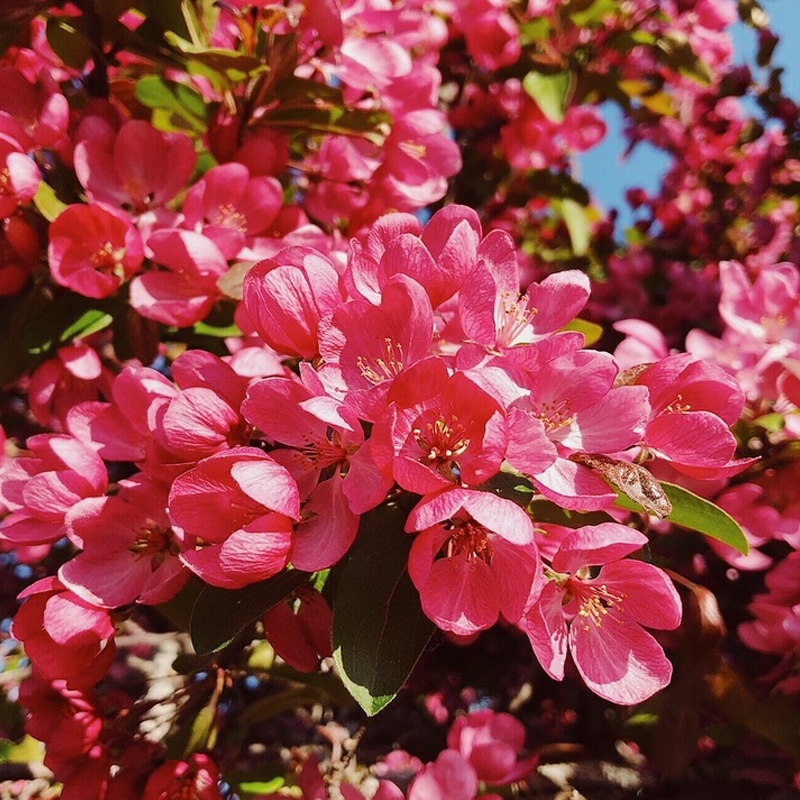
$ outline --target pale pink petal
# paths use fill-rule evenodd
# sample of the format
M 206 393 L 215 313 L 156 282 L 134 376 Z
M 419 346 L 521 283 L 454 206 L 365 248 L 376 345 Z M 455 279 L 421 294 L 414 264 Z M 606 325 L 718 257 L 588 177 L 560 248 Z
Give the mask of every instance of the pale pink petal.
M 528 610 L 521 624 L 529 639 L 532 648 L 537 659 L 546 673 L 555 680 L 563 680 L 568 646 L 567 628 L 562 610 L 562 593 L 553 581 L 549 581 L 543 589 L 540 596 Z
M 586 685 L 602 698 L 621 705 L 632 705 L 642 702 L 668 685 L 672 675 L 672 667 L 663 650 L 654 637 L 636 624 L 627 624 L 626 620 L 611 614 L 603 618 L 602 626 L 589 623 L 583 624 L 577 621 L 571 626 L 569 635 L 570 647 L 574 662 Z
M 265 507 L 296 520 L 300 518 L 300 499 L 296 483 L 287 470 L 267 456 L 263 459 L 240 461 L 232 464 L 230 468 L 231 476 L 245 494 Z
M 631 559 L 608 563 L 603 567 L 598 578 L 588 583 L 593 584 L 603 584 L 613 593 L 623 596 L 621 602 L 626 616 L 632 620 L 649 628 L 672 630 L 680 624 L 682 613 L 681 601 L 672 581 L 664 571 L 648 563 Z
M 621 559 L 644 546 L 648 541 L 645 535 L 627 526 L 612 522 L 608 522 L 593 526 L 585 526 L 577 529 L 565 538 L 553 560 L 553 569 L 559 572 L 576 573 L 581 567 L 602 565 Z

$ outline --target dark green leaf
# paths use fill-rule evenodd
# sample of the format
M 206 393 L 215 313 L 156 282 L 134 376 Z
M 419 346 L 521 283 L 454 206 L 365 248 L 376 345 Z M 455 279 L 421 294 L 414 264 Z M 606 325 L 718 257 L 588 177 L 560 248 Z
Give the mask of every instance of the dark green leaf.
M 534 489 L 531 483 L 524 477 L 508 472 L 499 472 L 477 488 L 483 491 L 489 491 L 499 496 L 512 501 L 523 508 L 527 508 L 533 498 Z
M 53 50 L 65 64 L 77 70 L 81 70 L 92 55 L 91 45 L 80 27 L 80 20 L 67 16 L 59 16 L 48 19 L 46 27 L 46 34 L 48 42 Z
M 204 654 L 216 652 L 227 646 L 240 633 L 259 618 L 264 612 L 276 604 L 309 579 L 310 573 L 297 570 L 286 570 L 268 580 L 239 589 L 228 590 L 206 585 L 201 591 L 193 608 L 190 623 L 190 633 L 193 645 L 197 653 Z
M 358 539 L 339 577 L 334 599 L 332 632 L 335 662 L 346 688 L 368 715 L 375 715 L 390 702 L 401 689 L 434 631 L 434 625 L 422 611 L 418 594 L 407 572 L 408 554 L 413 538 L 402 530 L 406 515 L 396 506 L 383 506 L 362 517 Z
M 564 509 L 553 502 L 540 497 L 535 498 L 530 507 L 530 512 L 534 523 L 554 524 L 570 528 L 577 528 L 589 525 L 596 525 L 614 520 L 605 512 L 600 511 L 588 512 L 581 512 Z
M 677 485 L 666 482 L 659 482 L 674 508 L 667 518 L 671 522 L 714 538 L 730 546 L 742 554 L 747 554 L 749 545 L 738 523 L 726 512 L 711 502 Z M 641 512 L 641 506 L 620 493 L 616 502 L 619 507 Z

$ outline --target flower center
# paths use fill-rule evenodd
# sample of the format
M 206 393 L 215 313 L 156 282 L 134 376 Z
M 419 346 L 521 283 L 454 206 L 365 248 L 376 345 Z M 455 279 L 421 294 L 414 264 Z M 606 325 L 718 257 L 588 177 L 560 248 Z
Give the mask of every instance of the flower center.
M 382 350 L 376 357 L 358 356 L 356 363 L 362 376 L 371 383 L 375 385 L 394 378 L 402 371 L 404 355 L 402 345 L 395 342 L 387 336 L 382 342 Z
M 509 347 L 517 343 L 531 340 L 530 335 L 523 338 L 528 332 L 531 320 L 539 312 L 534 306 L 528 307 L 528 295 L 514 297 L 508 292 L 504 292 L 500 295 L 496 321 L 498 330 L 497 345 Z
M 486 528 L 473 521 L 455 523 L 451 537 L 445 545 L 445 556 L 449 558 L 463 554 L 468 562 L 473 563 L 481 561 L 487 565 L 491 564 L 493 549 L 488 539 Z
M 133 542 L 128 548 L 130 552 L 140 557 L 158 557 L 171 552 L 176 553 L 177 549 L 174 543 L 171 527 L 163 528 L 155 522 L 148 519 L 145 525 L 135 532 L 136 536 Z
M 560 401 L 550 402 L 544 402 L 540 404 L 539 410 L 536 416 L 544 425 L 547 432 L 548 432 L 571 425 L 575 418 L 570 414 L 571 408 L 571 400 L 568 398 Z
M 610 611 L 614 615 L 612 619 L 619 619 L 617 615 L 624 614 L 622 603 L 625 598 L 623 593 L 617 594 L 609 590 L 605 584 L 596 585 L 584 583 L 580 579 L 572 578 L 568 582 L 568 589 L 578 602 L 578 608 L 576 618 L 580 620 L 584 630 L 589 631 L 591 624 L 597 629 L 602 627 L 604 621 Z
M 437 418 L 424 424 L 424 427 L 416 427 L 411 431 L 414 438 L 424 455 L 426 461 L 439 464 L 446 462 L 462 454 L 469 447 L 470 440 L 466 433 L 466 429 L 458 420 L 457 415 L 451 415 L 448 420 L 439 412 Z

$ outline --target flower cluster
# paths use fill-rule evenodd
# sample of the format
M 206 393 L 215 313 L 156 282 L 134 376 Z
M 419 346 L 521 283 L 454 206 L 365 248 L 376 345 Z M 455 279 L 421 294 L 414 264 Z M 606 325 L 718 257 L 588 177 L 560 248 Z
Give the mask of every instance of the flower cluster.
M 746 120 L 739 100 L 750 78 L 732 64 L 731 0 L 632 3 L 474 0 L 174 3 L 156 8 L 87 2 L 15 13 L 0 64 L 0 293 L 2 424 L 0 428 L 0 568 L 13 571 L 17 607 L 2 634 L 25 650 L 19 700 L 64 798 L 229 800 L 225 772 L 241 774 L 245 738 L 296 702 L 345 707 L 351 698 L 370 716 L 385 706 L 440 647 L 471 647 L 499 632 L 524 650 L 525 680 L 542 683 L 576 677 L 603 702 L 633 707 L 668 689 L 676 662 L 684 689 L 697 609 L 683 606 L 673 578 L 694 598 L 703 583 L 765 573 L 735 617 L 741 641 L 778 665 L 766 677 L 787 693 L 797 691 L 800 508 L 793 493 L 800 400 L 798 233 L 797 107 L 784 102 L 776 74 L 758 100 L 787 130 Z M 535 769 L 536 755 L 521 755 L 527 731 L 498 693 L 479 711 L 465 701 L 436 758 L 407 756 L 414 779 L 378 782 L 378 800 L 495 797 Z M 577 160 L 604 138 L 606 100 L 627 114 L 631 144 L 647 141 L 675 156 L 658 194 L 629 193 L 638 216 L 626 246 L 578 180 Z M 360 800 L 363 785 L 342 780 L 347 754 L 320 773 L 318 760 L 280 753 L 306 798 L 323 798 L 332 782 L 348 800 Z M 270 795 L 261 774 L 240 782 L 247 796 Z M 764 29 L 759 61 L 768 64 L 770 40 Z

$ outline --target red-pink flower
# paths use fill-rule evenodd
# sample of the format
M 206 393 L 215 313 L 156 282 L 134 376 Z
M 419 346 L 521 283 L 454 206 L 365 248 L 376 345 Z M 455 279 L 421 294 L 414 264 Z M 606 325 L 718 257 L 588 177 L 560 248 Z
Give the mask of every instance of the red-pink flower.
M 422 499 L 409 515 L 406 525 L 407 532 L 418 531 L 409 555 L 409 574 L 420 595 L 423 610 L 440 628 L 461 635 L 469 635 L 493 626 L 501 616 L 512 622 L 519 620 L 529 596 L 535 593 L 541 568 L 538 550 L 533 542 L 533 526 L 528 513 L 513 503 L 488 492 L 454 488 Z
M 70 687 L 89 687 L 99 682 L 109 669 L 116 651 L 114 639 L 115 629 L 108 611 L 85 601 L 67 589 L 54 577 L 41 579 L 24 590 L 18 597 L 24 602 L 18 610 L 12 623 L 11 634 L 23 643 L 26 653 L 42 676 L 52 680 L 65 680 Z
M 40 180 L 39 169 L 36 164 L 23 150 L 21 145 L 14 139 L 2 133 L 0 128 L 0 219 L 8 218 L 15 212 L 19 205 L 26 203 L 34 197 L 38 188 Z
M 375 421 L 385 407 L 387 393 L 397 375 L 429 354 L 434 335 L 433 314 L 429 298 L 420 284 L 404 275 L 396 274 L 384 285 L 379 305 L 374 305 L 364 300 L 352 300 L 338 307 L 320 340 L 320 353 L 327 361 L 325 369 L 337 371 L 347 390 L 346 401 L 363 420 Z
M 666 574 L 652 564 L 623 558 L 647 544 L 647 536 L 615 522 L 578 529 L 566 536 L 553 558 L 551 568 L 545 570 L 548 580 L 538 597 L 531 604 L 519 624 L 527 634 L 534 652 L 547 674 L 557 680 L 563 679 L 568 649 L 582 678 L 591 690 L 607 700 L 626 705 L 642 702 L 668 684 L 672 673 L 671 665 L 657 641 L 643 627 L 672 630 L 681 622 L 681 604 L 676 591 Z
M 456 718 L 447 735 L 447 744 L 450 749 L 460 752 L 475 770 L 478 780 L 491 785 L 509 784 L 525 779 L 534 768 L 539 758 L 535 755 L 518 760 L 525 743 L 525 729 L 521 722 L 511 714 L 487 709 L 481 709 Z
M 144 256 L 143 244 L 138 230 L 123 216 L 96 205 L 75 204 L 68 206 L 49 227 L 48 261 L 53 278 L 59 284 L 87 297 L 102 298 L 113 294 L 121 284 L 138 272 Z
M 689 353 L 670 355 L 651 366 L 637 377 L 637 384 L 647 386 L 650 393 L 651 416 L 645 428 L 644 443 L 649 450 L 672 463 L 673 467 L 680 472 L 698 478 L 724 477 L 736 474 L 746 467 L 753 459 L 734 459 L 736 440 L 728 427 L 738 420 L 744 404 L 744 393 L 735 378 L 715 364 L 699 360 Z
M 482 484 L 499 470 L 505 455 L 508 437 L 504 412 L 499 401 L 485 390 L 466 373 L 458 372 L 451 375 L 441 359 L 431 357 L 415 364 L 398 376 L 387 396 L 391 412 L 372 429 L 374 438 L 382 435 L 377 426 L 388 425 L 394 453 L 393 470 L 394 478 L 406 490 L 422 495 L 433 493 L 456 484 L 472 486 Z M 536 442 L 528 442 L 531 448 L 536 448 Z
M 30 453 L 15 459 L 0 485 L 0 498 L 12 512 L 0 524 L 0 537 L 19 545 L 54 542 L 65 534 L 64 519 L 67 512 L 83 498 L 102 496 L 108 485 L 108 477 L 105 465 L 92 448 L 71 437 L 58 435 L 42 434 L 28 438 L 26 446 Z
M 112 496 L 85 499 L 76 504 L 66 515 L 67 535 L 81 551 L 62 565 L 58 575 L 64 585 L 87 602 L 106 608 L 116 608 L 135 601 L 155 605 L 171 599 L 188 580 L 189 572 L 178 557 L 180 551 L 187 548 L 183 535 L 173 530 L 166 511 L 167 489 L 142 474 L 119 482 L 119 492 Z
M 279 352 L 306 359 L 313 359 L 319 355 L 319 336 L 320 324 L 328 319 L 336 307 L 343 302 L 345 295 L 343 286 L 334 264 L 323 254 L 308 247 L 296 246 L 281 250 L 274 258 L 259 262 L 246 275 L 243 288 L 243 302 L 249 318 L 258 333 L 265 342 Z
M 280 183 L 274 177 L 268 176 L 251 177 L 247 167 L 239 163 L 230 163 L 213 167 L 188 191 L 181 210 L 184 216 L 183 226 L 206 236 L 215 243 L 226 258 L 233 260 L 242 249 L 249 238 L 267 230 L 275 220 L 282 205 L 283 193 Z
M 478 789 L 478 779 L 472 765 L 457 750 L 447 749 L 439 753 L 435 761 L 427 764 L 421 769 L 410 784 L 407 796 L 409 800 L 440 800 L 444 798 L 448 800 L 474 800 Z
M 148 779 L 141 800 L 176 800 L 184 798 L 188 800 L 223 800 L 218 785 L 220 775 L 216 763 L 207 755 L 200 753 L 193 753 L 185 760 L 171 760 L 162 764 L 154 770 Z
M 133 278 L 130 285 L 130 303 L 143 316 L 165 324 L 180 327 L 192 325 L 204 319 L 222 293 L 217 284 L 218 278 L 228 271 L 227 260 L 213 241 L 198 233 L 177 229 L 162 229 L 152 234 L 147 241 L 147 247 L 152 250 L 152 258 L 155 263 L 164 266 L 166 270 L 151 271 Z
M 294 522 L 300 518 L 300 500 L 297 486 L 287 470 L 258 448 L 236 447 L 201 460 L 195 468 L 179 476 L 173 484 L 169 498 L 169 517 L 189 535 L 200 540 L 200 549 L 186 551 L 180 555 L 188 567 L 209 583 L 226 588 L 237 588 L 281 572 L 290 559 L 294 542 Z
M 39 424 L 46 427 L 68 429 L 68 417 L 71 410 L 78 404 L 89 401 L 98 401 L 98 397 L 109 396 L 114 374 L 104 365 L 95 349 L 87 344 L 79 343 L 59 347 L 54 357 L 46 359 L 33 371 L 28 389 L 28 401 L 33 414 Z
M 168 133 L 157 130 L 147 121 L 134 119 L 126 121 L 117 132 L 98 118 L 93 128 L 93 136 L 77 143 L 74 152 L 75 171 L 91 202 L 103 202 L 136 215 L 167 203 L 187 184 L 196 160 L 192 139 L 181 133 Z

